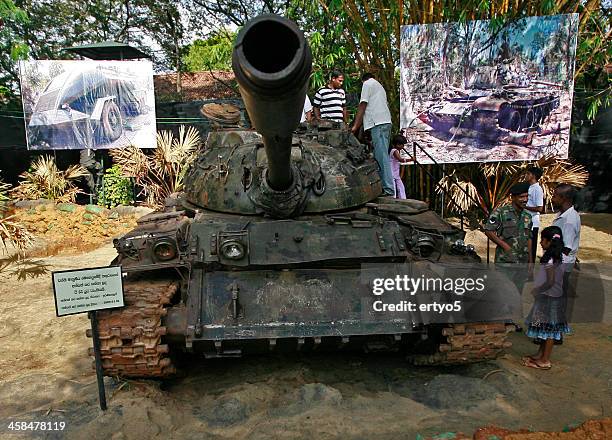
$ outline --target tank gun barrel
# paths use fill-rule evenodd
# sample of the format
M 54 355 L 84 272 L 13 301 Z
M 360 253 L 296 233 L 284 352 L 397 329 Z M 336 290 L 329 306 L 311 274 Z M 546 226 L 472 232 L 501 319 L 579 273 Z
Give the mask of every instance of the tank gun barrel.
M 284 191 L 291 186 L 293 179 L 290 162 L 292 134 L 299 124 L 304 104 L 312 63 L 311 53 L 305 37 L 294 22 L 273 14 L 263 14 L 248 22 L 236 37 L 232 57 L 232 66 L 244 102 L 251 121 L 254 127 L 262 136 L 268 163 L 266 179 L 270 188 L 276 191 Z

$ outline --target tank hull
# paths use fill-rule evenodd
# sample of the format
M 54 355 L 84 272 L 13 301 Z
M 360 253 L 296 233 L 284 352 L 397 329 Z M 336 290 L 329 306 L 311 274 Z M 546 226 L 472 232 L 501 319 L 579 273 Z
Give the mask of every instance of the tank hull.
M 511 313 L 494 305 L 449 318 L 448 314 L 426 314 L 405 309 L 389 313 L 367 281 L 373 273 L 382 277 L 381 267 L 388 267 L 393 274 L 407 269 L 414 278 L 452 267 L 469 270 L 473 277 L 487 272 L 475 254 L 443 252 L 465 234 L 413 201 L 388 203 L 380 199 L 365 209 L 322 216 L 310 216 L 281 220 L 203 212 L 190 216 L 183 211 L 152 214 L 141 219 L 137 228 L 114 243 L 120 254 L 116 262 L 127 272 L 126 308 L 100 313 L 100 324 L 105 374 L 135 377 L 167 377 L 176 371 L 171 352 L 202 352 L 207 358 L 240 356 L 251 353 L 271 351 L 361 349 L 369 352 L 385 350 L 402 351 L 416 363 L 441 364 L 473 362 L 497 357 L 508 344 L 506 336 L 514 328 L 510 324 Z M 415 256 L 414 235 L 430 237 L 435 248 L 425 257 Z M 162 261 L 151 251 L 159 242 L 169 243 L 179 251 L 173 259 Z M 410 298 L 399 291 L 384 296 L 385 304 L 400 305 Z M 511 292 L 513 288 L 502 276 L 488 281 L 505 292 Z M 228 244 L 242 247 L 244 254 L 238 259 L 227 257 Z

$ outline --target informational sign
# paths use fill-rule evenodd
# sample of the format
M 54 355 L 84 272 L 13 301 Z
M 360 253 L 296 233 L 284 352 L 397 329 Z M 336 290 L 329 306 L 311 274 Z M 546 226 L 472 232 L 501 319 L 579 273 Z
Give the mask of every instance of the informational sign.
M 62 271 L 57 271 L 52 273 L 56 310 L 57 317 L 93 311 L 124 306 L 123 289 L 121 267 L 117 266 Z
M 152 63 L 147 61 L 40 60 L 20 62 L 21 87 L 28 148 L 32 150 L 55 149 L 112 149 L 133 146 L 140 148 L 154 148 L 156 144 L 156 126 Z
M 535 160 L 545 156 L 568 158 L 575 58 L 578 29 L 578 14 L 525 17 L 515 21 L 483 20 L 403 26 L 401 30 L 400 64 L 401 68 L 400 91 L 400 125 L 409 142 L 416 142 L 438 163 L 486 162 Z M 423 152 L 416 158 L 421 163 L 433 163 Z

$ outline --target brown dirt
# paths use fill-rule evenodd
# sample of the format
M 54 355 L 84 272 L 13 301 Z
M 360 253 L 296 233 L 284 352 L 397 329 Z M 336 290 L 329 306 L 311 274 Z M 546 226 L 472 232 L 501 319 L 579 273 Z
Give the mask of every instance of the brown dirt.
M 495 427 L 487 427 L 479 429 L 473 436 L 474 440 L 490 440 L 493 438 L 501 440 L 599 440 L 612 439 L 612 417 L 600 420 L 591 420 L 586 422 L 575 428 L 564 430 L 566 432 L 530 432 L 526 430 L 517 431 L 513 431 Z
M 186 375 L 164 382 L 105 379 L 109 410 L 103 413 L 98 409 L 95 376 L 86 350 L 92 341 L 84 336 L 89 323 L 85 314 L 56 318 L 50 276 L 20 281 L 0 275 L 0 438 L 5 438 L 9 421 L 65 421 L 66 431 L 47 433 L 48 438 L 91 439 L 197 438 L 216 439 L 379 439 L 450 438 L 448 432 L 473 433 L 482 426 L 493 425 L 511 430 L 543 431 L 520 434 L 498 433 L 499 440 L 600 439 L 609 438 L 609 421 L 612 416 L 612 322 L 574 324 L 575 335 L 553 349 L 553 369 L 541 372 L 521 366 L 520 357 L 534 351 L 534 345 L 523 334 L 512 334 L 513 347 L 497 361 L 467 366 L 438 368 L 409 366 L 401 355 L 366 355 L 357 353 L 270 355 L 211 360 L 188 356 L 183 364 Z M 107 265 L 115 254 L 105 230 L 99 233 L 107 242 L 95 251 L 74 255 L 59 255 L 43 259 L 56 270 Z M 597 249 L 607 245 L 610 236 L 595 230 L 583 234 L 583 247 Z M 588 423 L 571 434 L 545 434 L 545 430 L 561 432 L 590 419 L 607 419 Z M 609 308 L 612 276 L 603 276 L 603 290 Z M 30 438 L 43 435 L 29 431 L 8 438 Z M 598 433 L 598 427 L 605 426 L 604 434 Z M 67 228 L 68 234 L 77 235 L 73 229 Z M 596 255 L 607 255 L 605 249 Z
M 61 253 L 66 255 L 91 251 L 108 242 L 113 237 L 120 236 L 135 227 L 136 220 L 133 216 L 110 219 L 106 215 L 98 216 L 90 214 L 89 221 L 83 217 L 86 213 L 85 207 L 77 206 L 74 212 L 64 212 L 45 205 L 30 209 L 18 209 L 15 213 L 15 219 L 25 225 L 29 231 L 37 237 L 38 241 L 37 245 L 27 253 L 29 257 L 42 257 L 56 255 Z

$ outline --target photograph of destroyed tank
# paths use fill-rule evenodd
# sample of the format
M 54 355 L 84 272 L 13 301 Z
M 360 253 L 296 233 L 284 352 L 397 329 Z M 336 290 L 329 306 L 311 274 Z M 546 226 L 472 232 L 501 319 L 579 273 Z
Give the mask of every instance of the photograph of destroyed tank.
M 577 13 L 542 17 L 530 17 L 507 23 L 487 20 L 403 26 L 401 38 L 401 125 L 410 140 L 418 142 L 431 156 L 420 159 L 421 163 L 443 163 L 532 160 L 547 156 L 567 158 L 569 141 L 575 56 L 578 22 Z
M 136 144 L 143 148 L 153 148 L 155 144 L 155 117 L 152 72 L 152 64 L 148 61 L 63 61 L 38 60 L 20 62 L 22 92 L 28 145 L 30 150 L 63 149 L 97 149 L 120 148 Z

